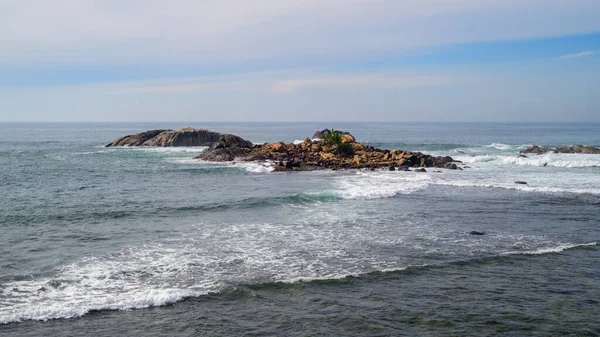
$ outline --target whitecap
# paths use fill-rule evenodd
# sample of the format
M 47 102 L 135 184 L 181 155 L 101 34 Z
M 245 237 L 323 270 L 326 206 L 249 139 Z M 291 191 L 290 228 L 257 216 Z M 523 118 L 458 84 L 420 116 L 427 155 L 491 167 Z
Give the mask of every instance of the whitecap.
M 437 180 L 431 184 L 446 186 L 465 187 L 496 188 L 524 191 L 525 192 L 561 193 L 584 194 L 600 195 L 600 188 L 571 188 L 547 186 L 534 186 L 523 184 L 516 184 L 512 181 L 508 182 L 480 182 L 469 180 Z
M 345 175 L 336 179 L 337 188 L 331 192 L 335 197 L 341 199 L 369 199 L 388 198 L 396 196 L 400 194 L 409 194 L 427 187 L 431 181 L 431 177 L 427 174 L 410 172 L 385 172 L 357 171 L 355 175 Z
M 260 174 L 269 173 L 273 172 L 275 168 L 274 167 L 273 163 L 269 162 L 260 163 L 254 162 L 234 162 L 236 163 L 228 164 L 234 167 L 238 167 L 243 169 L 248 172 L 253 173 L 258 173 Z
M 532 250 L 520 251 L 510 251 L 501 253 L 500 255 L 515 255 L 519 254 L 528 255 L 541 255 L 546 254 L 559 253 L 571 249 L 581 247 L 587 247 L 596 246 L 597 244 L 595 241 L 590 243 L 576 244 L 562 244 L 558 246 L 550 247 L 543 247 Z
M 514 165 L 525 166 L 542 167 L 575 168 L 600 167 L 600 155 L 592 154 L 562 154 L 549 153 L 542 155 L 533 155 L 526 157 L 518 157 L 514 155 L 490 155 L 464 156 L 457 156 L 456 159 L 468 164 L 484 163 L 498 165 Z

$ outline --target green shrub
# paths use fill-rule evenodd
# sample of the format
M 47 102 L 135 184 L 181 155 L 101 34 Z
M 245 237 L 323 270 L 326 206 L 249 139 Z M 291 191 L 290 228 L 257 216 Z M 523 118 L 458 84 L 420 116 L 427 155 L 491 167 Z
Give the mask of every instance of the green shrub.
M 340 154 L 345 156 L 349 156 L 354 155 L 354 149 L 351 143 L 345 142 L 343 142 L 337 146 L 337 154 Z
M 323 144 L 334 147 L 333 152 L 334 154 L 339 155 L 349 156 L 354 154 L 354 149 L 351 143 L 346 142 L 342 142 L 343 134 L 335 129 L 328 129 L 323 139 L 322 138 Z
M 334 146 L 339 146 L 342 142 L 342 134 L 338 131 L 334 129 L 328 129 L 326 133 L 324 138 L 322 140 L 325 145 Z

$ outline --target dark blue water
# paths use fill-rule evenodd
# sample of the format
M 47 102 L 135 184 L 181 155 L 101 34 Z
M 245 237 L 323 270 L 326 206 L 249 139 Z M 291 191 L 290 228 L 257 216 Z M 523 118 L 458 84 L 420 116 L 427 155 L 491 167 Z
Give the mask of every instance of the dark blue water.
M 518 159 L 518 151 L 528 145 L 600 145 L 600 125 L 462 124 L 266 124 L 189 124 L 1 124 L 0 131 L 0 335 L 63 336 L 167 335 L 178 336 L 285 335 L 298 336 L 581 335 L 600 335 L 600 268 L 596 267 L 600 253 L 600 155 L 551 154 Z M 155 128 L 178 128 L 188 126 L 234 133 L 254 142 L 300 140 L 327 126 L 349 131 L 359 140 L 383 148 L 399 148 L 453 156 L 471 167 L 462 171 L 395 172 L 379 171 L 272 173 L 269 167 L 252 163 L 220 164 L 192 160 L 203 148 L 109 149 L 101 147 L 119 136 Z M 485 236 L 468 235 L 471 230 L 485 231 Z M 528 185 L 516 185 L 516 180 L 526 180 Z

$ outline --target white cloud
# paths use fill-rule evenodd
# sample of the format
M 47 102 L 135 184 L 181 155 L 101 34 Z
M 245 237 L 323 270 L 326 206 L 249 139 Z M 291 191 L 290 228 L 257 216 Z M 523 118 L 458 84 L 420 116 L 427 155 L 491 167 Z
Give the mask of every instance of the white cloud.
M 0 64 L 79 63 L 165 63 L 182 62 L 215 64 L 253 60 L 294 60 L 301 62 L 314 58 L 335 60 L 382 54 L 435 45 L 505 39 L 531 38 L 600 31 L 600 23 L 596 14 L 600 12 L 600 1 L 594 0 L 364 0 L 251 0 L 200 1 L 196 0 L 105 0 L 101 1 L 85 0 L 1 0 L 0 5 Z
M 311 77 L 304 77 L 281 80 L 276 82 L 269 90 L 274 93 L 288 93 L 311 88 L 326 89 L 342 89 L 346 88 L 357 89 L 377 89 L 379 90 L 401 88 L 422 87 L 448 85 L 457 83 L 461 80 L 457 77 L 445 76 L 421 75 L 407 75 L 379 74 L 365 74 L 335 75 Z
M 426 73 L 404 73 L 392 72 L 334 73 L 329 73 L 301 70 L 282 70 L 278 71 L 240 73 L 232 75 L 194 77 L 188 78 L 176 78 L 153 80 L 125 81 L 110 83 L 71 85 L 58 88 L 58 90 L 64 90 L 79 91 L 83 90 L 123 95 L 152 94 L 219 93 L 231 94 L 236 93 L 287 94 L 309 89 L 334 90 L 346 89 L 353 90 L 385 90 L 401 88 L 412 88 L 442 86 L 464 83 L 468 78 L 464 76 L 448 75 L 434 75 Z M 45 87 L 33 88 L 33 90 L 50 90 Z
M 596 55 L 600 54 L 597 52 L 587 50 L 589 51 L 584 51 L 576 53 L 574 53 L 563 55 L 558 58 L 562 59 L 569 59 L 587 57 Z

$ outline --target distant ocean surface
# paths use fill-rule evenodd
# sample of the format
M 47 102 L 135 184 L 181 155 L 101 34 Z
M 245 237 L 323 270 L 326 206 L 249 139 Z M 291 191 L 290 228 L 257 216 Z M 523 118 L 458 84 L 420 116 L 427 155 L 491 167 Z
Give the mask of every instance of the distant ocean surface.
M 0 124 L 0 336 L 513 336 L 600 336 L 600 155 L 550 154 L 518 158 L 519 151 L 532 144 L 550 146 L 580 144 L 600 146 L 600 124 L 254 123 L 165 123 L 157 124 Z M 117 137 L 156 128 L 179 128 L 188 126 L 235 134 L 255 143 L 302 140 L 320 129 L 332 127 L 353 133 L 357 140 L 379 148 L 412 150 L 437 155 L 449 155 L 471 167 L 462 171 L 429 169 L 427 173 L 392 171 L 332 171 L 273 173 L 269 167 L 251 163 L 225 164 L 192 160 L 204 148 L 103 148 Z M 468 235 L 473 229 L 487 233 L 482 236 Z

